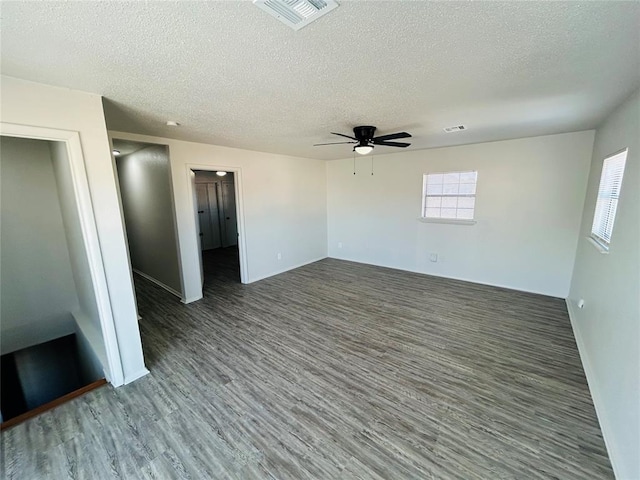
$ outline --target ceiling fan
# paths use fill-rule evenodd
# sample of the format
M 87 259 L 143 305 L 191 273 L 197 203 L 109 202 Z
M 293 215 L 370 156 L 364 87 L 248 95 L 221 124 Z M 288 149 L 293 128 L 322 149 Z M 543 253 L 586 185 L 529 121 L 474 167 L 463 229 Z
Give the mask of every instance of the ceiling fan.
M 376 145 L 385 146 L 405 148 L 411 145 L 410 143 L 396 142 L 388 141 L 401 138 L 411 138 L 410 134 L 406 132 L 402 132 L 374 137 L 376 126 L 358 126 L 353 128 L 354 136 L 345 135 L 340 133 L 330 132 L 335 135 L 348 138 L 352 141 L 335 142 L 318 144 L 313 145 L 318 146 L 340 144 L 356 144 L 352 150 L 363 155 L 370 153 Z

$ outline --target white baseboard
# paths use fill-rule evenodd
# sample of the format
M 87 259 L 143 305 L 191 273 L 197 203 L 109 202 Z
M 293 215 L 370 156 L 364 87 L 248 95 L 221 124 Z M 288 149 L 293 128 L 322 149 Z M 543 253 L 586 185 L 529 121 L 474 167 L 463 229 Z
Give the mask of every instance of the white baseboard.
M 199 296 L 183 299 L 181 299 L 181 302 L 185 304 L 188 304 L 199 300 L 203 298 L 203 296 L 201 295 Z
M 136 269 L 132 269 L 134 273 L 135 273 L 150 281 L 160 287 L 164 289 L 170 293 L 176 296 L 182 300 L 183 298 L 181 293 L 168 286 L 156 279 L 147 274 Z
M 598 420 L 610 461 L 616 478 L 622 480 L 628 478 L 623 476 L 621 466 L 622 462 L 618 454 L 619 450 L 616 446 L 613 435 L 609 427 L 609 423 L 595 375 L 591 366 L 584 342 L 579 329 L 577 327 L 577 317 L 575 309 L 576 305 L 571 300 L 567 298 L 566 303 L 568 313 L 574 336 L 583 368 Z
M 144 368 L 143 369 L 133 374 L 132 374 L 125 376 L 124 383 L 125 385 L 130 383 L 150 373 L 148 369 Z
M 277 271 L 258 277 L 252 278 L 246 283 L 248 284 L 256 282 L 285 272 L 299 268 L 303 266 L 308 265 L 327 258 L 327 256 L 321 256 L 308 261 L 293 265 Z
M 414 269 L 404 268 L 392 265 L 388 265 L 379 263 L 371 263 L 353 259 L 328 255 L 330 256 L 325 258 L 329 258 L 367 265 L 375 266 L 424 275 L 429 276 L 454 280 L 476 284 L 502 288 L 515 291 L 547 296 L 550 297 L 564 299 L 566 294 L 561 295 L 529 289 L 517 288 L 512 286 L 496 283 L 480 281 L 461 277 L 447 275 L 431 272 L 427 272 Z

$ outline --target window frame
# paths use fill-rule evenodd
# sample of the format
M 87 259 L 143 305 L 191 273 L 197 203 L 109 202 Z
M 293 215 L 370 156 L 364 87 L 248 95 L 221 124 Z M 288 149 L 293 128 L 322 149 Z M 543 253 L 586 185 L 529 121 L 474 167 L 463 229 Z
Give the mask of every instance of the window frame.
M 423 173 L 422 204 L 421 212 L 419 220 L 426 223 L 441 223 L 446 224 L 473 225 L 477 223 L 475 216 L 476 212 L 477 186 L 478 178 L 478 170 L 464 170 L 446 171 Z M 467 174 L 470 173 L 475 173 L 474 188 L 474 193 L 472 194 L 436 195 L 427 195 L 427 189 L 429 176 L 436 175 L 459 174 Z M 454 198 L 465 197 L 474 199 L 474 205 L 472 209 L 472 218 L 468 219 L 441 217 L 433 217 L 427 216 L 427 198 L 431 196 L 443 198 L 448 197 Z M 456 211 L 459 209 L 456 205 Z
M 601 253 L 608 253 L 610 248 L 619 200 L 621 193 L 628 154 L 628 147 L 606 156 L 603 160 L 599 182 L 596 196 L 596 200 L 591 227 L 588 238 Z M 620 170 L 620 174 L 612 179 L 608 185 L 602 183 L 612 175 L 616 172 L 607 172 L 607 161 L 614 159 L 622 155 L 622 166 L 616 168 Z M 598 233 L 603 232 L 608 239 Z

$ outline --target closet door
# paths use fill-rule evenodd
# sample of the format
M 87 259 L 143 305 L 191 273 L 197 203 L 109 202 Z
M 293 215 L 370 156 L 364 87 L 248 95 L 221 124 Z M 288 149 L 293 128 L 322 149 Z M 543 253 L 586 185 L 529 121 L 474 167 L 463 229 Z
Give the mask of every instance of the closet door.
M 222 182 L 222 192 L 223 210 L 224 214 L 223 219 L 224 228 L 223 235 L 223 246 L 230 246 L 237 245 L 238 241 L 235 192 L 234 182 Z
M 219 248 L 222 246 L 221 223 L 220 219 L 221 215 L 219 204 L 216 192 L 216 183 L 206 183 L 207 189 L 209 212 L 209 219 L 212 235 L 212 248 Z
M 217 202 L 215 196 L 215 189 L 213 184 L 197 183 L 196 189 L 198 208 L 198 215 L 200 230 L 201 246 L 202 250 L 207 250 L 220 247 L 220 237 Z M 212 213 L 212 204 L 215 210 Z M 213 190 L 213 194 L 209 193 Z

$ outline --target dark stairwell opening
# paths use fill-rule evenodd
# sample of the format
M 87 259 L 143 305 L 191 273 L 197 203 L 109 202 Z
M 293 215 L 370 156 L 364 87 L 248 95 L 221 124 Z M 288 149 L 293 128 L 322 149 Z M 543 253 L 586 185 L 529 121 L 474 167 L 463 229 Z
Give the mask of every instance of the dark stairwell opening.
M 0 408 L 2 419 L 2 428 L 6 428 L 26 419 L 35 414 L 53 407 L 88 390 L 88 385 L 94 388 L 105 383 L 104 379 L 85 367 L 76 335 L 72 334 L 3 355 L 0 360 L 1 371 L 0 386 Z

